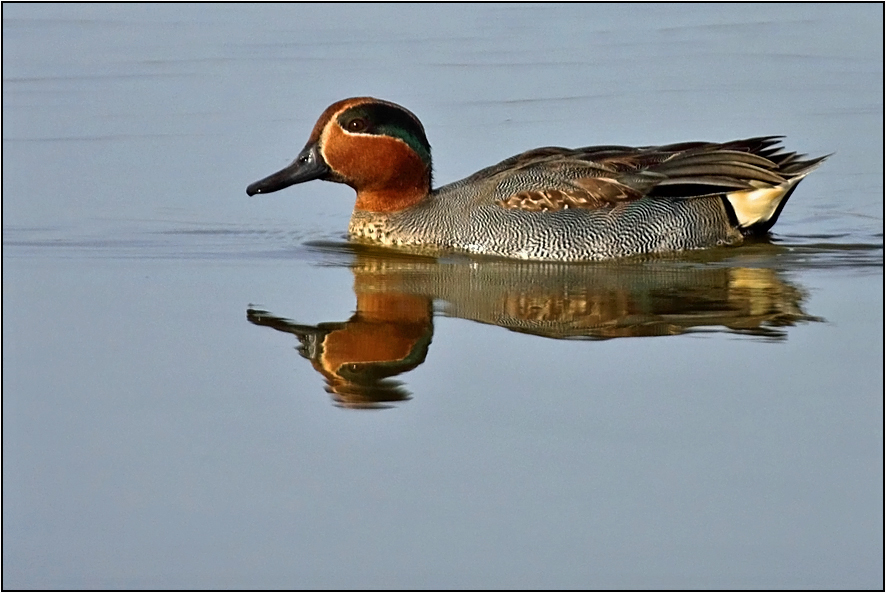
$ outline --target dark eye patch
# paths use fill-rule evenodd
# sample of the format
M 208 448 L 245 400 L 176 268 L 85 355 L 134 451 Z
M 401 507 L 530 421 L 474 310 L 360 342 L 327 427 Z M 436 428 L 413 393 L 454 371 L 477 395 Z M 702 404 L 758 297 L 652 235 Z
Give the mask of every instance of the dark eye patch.
M 338 116 L 338 121 L 342 128 L 351 132 L 378 135 L 385 135 L 397 138 L 405 142 L 418 154 L 421 159 L 430 165 L 431 160 L 430 147 L 421 124 L 412 116 L 401 109 L 388 105 L 370 103 L 356 106 L 346 110 Z

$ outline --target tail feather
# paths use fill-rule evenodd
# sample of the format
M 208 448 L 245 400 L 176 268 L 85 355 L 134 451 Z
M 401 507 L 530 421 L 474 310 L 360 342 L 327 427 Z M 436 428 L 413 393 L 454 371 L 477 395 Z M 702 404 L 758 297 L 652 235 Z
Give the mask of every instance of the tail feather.
M 694 198 L 716 195 L 722 196 L 738 227 L 745 234 L 764 233 L 772 227 L 792 192 L 802 179 L 820 165 L 830 155 L 809 159 L 805 155 L 787 151 L 781 144 L 782 136 L 766 136 L 733 141 L 722 144 L 702 143 L 686 143 L 652 149 L 639 155 L 649 171 L 663 176 L 649 192 L 651 196 Z

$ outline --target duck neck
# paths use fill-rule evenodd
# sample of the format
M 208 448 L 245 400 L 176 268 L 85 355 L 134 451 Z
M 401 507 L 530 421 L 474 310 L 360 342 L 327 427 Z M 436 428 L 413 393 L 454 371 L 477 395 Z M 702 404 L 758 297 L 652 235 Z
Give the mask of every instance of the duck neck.
M 355 209 L 372 212 L 395 212 L 411 208 L 423 201 L 430 192 L 430 180 L 428 174 L 424 173 L 419 177 L 409 179 L 402 176 L 390 183 L 381 186 L 357 188 L 357 197 Z

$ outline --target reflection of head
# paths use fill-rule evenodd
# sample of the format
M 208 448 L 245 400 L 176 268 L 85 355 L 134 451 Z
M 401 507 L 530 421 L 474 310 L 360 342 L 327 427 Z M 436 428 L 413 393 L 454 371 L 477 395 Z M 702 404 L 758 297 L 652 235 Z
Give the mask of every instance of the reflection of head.
M 388 378 L 411 370 L 424 362 L 431 340 L 432 330 L 429 316 L 425 323 L 381 321 L 366 321 L 358 312 L 348 322 L 325 334 L 324 339 L 315 342 L 309 350 L 302 340 L 301 354 L 310 360 L 315 369 L 325 376 L 328 384 L 327 391 L 342 405 L 348 407 L 374 407 L 379 403 L 405 400 L 409 398 L 409 392 L 402 388 L 402 383 Z
M 385 403 L 409 399 L 410 395 L 400 382 L 389 378 L 413 369 L 424 362 L 432 336 L 430 301 L 421 297 L 422 316 L 404 315 L 398 320 L 396 312 L 415 311 L 415 307 L 404 307 L 396 301 L 405 298 L 414 300 L 418 297 L 395 297 L 381 316 L 378 311 L 359 311 L 345 323 L 325 323 L 314 326 L 301 325 L 285 319 L 274 317 L 263 311 L 248 310 L 248 319 L 253 323 L 272 327 L 295 335 L 300 342 L 299 352 L 326 378 L 327 390 L 342 407 L 366 408 L 379 407 Z

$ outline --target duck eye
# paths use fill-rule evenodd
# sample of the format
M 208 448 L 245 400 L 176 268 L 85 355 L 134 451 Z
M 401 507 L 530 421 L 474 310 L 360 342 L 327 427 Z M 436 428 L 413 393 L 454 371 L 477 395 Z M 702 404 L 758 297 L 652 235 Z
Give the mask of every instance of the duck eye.
M 356 118 L 347 122 L 346 127 L 348 131 L 353 132 L 361 132 L 367 128 L 367 123 L 365 119 L 361 118 Z

